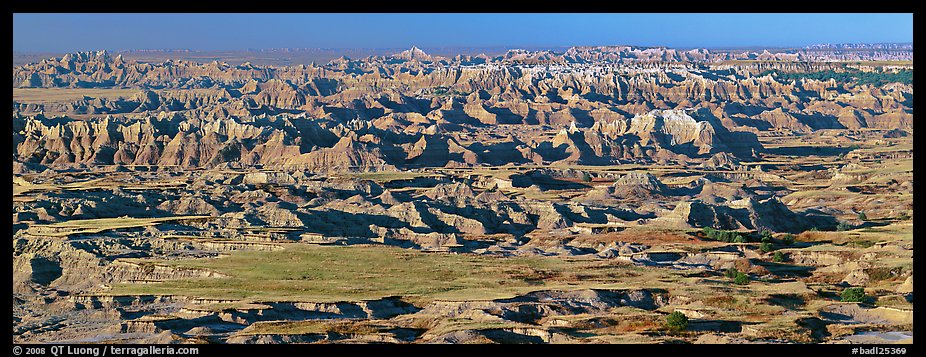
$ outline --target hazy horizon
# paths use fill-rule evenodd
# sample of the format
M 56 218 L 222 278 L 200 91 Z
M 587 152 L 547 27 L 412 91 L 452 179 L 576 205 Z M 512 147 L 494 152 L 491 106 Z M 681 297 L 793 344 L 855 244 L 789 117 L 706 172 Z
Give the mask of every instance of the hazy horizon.
M 794 48 L 827 43 L 912 43 L 912 14 L 14 14 L 13 53 L 59 53 L 93 50 L 125 51 L 138 50 L 240 51 L 283 49 L 371 50 L 375 49 L 422 48 L 564 48 L 572 46 L 628 45 L 650 47 L 726 49 L 735 48 Z

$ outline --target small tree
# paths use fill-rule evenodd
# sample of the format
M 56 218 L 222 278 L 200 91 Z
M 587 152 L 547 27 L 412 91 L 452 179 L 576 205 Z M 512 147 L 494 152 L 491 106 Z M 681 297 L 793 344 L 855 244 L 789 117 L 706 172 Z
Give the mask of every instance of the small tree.
M 581 178 L 583 182 L 588 183 L 592 181 L 592 179 L 591 175 L 587 172 L 583 172 Z
M 728 278 L 732 279 L 736 277 L 739 272 L 735 267 L 730 267 L 732 268 L 728 268 L 725 272 L 725 276 Z
M 722 231 L 721 236 L 721 240 L 724 242 L 728 243 L 733 242 L 736 237 L 736 233 L 729 231 Z
M 760 250 L 763 252 L 767 253 L 773 251 L 774 249 L 773 245 L 769 242 L 765 242 L 760 244 Z
M 773 239 L 771 230 L 764 229 L 760 231 L 760 241 L 763 242 L 769 242 Z
M 728 242 L 731 240 L 730 235 L 728 231 L 720 230 L 719 229 L 716 233 L 717 240 L 721 241 Z
M 865 300 L 866 296 L 863 288 L 859 287 L 854 287 L 850 288 L 846 288 L 841 294 L 841 301 L 846 302 L 862 302 Z
M 781 240 L 784 245 L 789 246 L 794 244 L 796 237 L 792 234 L 789 233 L 782 236 Z
M 776 262 L 782 262 L 785 260 L 784 255 L 781 251 L 776 251 L 773 256 L 773 261 Z
M 868 220 L 867 215 L 862 211 L 861 210 L 858 214 L 858 217 L 857 217 L 859 220 L 866 221 Z
M 853 227 L 846 222 L 839 222 L 836 228 L 838 232 L 839 231 L 846 231 L 851 229 Z
M 678 311 L 674 311 L 667 316 L 666 321 L 666 325 L 670 330 L 677 331 L 682 331 L 687 329 L 689 321 L 686 315 Z
M 737 272 L 735 277 L 734 279 L 734 283 L 738 285 L 747 285 L 749 282 L 749 278 L 747 274 L 741 272 Z
M 734 243 L 747 243 L 748 241 L 746 237 L 742 235 L 737 235 L 733 240 Z

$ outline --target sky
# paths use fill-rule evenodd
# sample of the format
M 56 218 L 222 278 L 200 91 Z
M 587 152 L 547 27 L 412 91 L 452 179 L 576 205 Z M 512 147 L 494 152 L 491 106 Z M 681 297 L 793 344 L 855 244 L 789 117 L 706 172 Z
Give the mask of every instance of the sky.
M 18 14 L 13 15 L 13 51 L 22 53 L 144 49 L 239 50 L 254 48 L 330 48 L 487 47 L 543 47 L 613 45 L 663 46 L 679 48 L 793 47 L 824 43 L 913 42 L 913 14 L 561 14 L 199 14 Z

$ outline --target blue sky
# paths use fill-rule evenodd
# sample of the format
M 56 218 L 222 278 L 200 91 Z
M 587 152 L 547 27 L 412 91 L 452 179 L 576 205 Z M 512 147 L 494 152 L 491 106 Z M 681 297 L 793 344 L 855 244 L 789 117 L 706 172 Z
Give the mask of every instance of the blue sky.
M 647 46 L 689 47 L 798 46 L 821 43 L 913 42 L 913 14 L 14 14 L 13 50 L 17 52 L 68 52 L 82 50 L 100 50 L 187 48 L 197 50 L 232 50 L 252 48 L 314 47 L 331 48 L 405 48 L 414 45 L 420 47 L 541 46 L 606 45 L 625 44 Z

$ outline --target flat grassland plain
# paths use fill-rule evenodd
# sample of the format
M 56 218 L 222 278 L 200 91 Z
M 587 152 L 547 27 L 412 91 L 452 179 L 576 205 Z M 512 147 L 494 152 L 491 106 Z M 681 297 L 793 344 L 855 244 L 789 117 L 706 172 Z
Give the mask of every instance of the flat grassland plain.
M 16 342 L 234 343 L 912 343 L 913 209 L 912 53 L 903 50 L 771 52 L 767 61 L 748 51 L 705 52 L 616 47 L 576 47 L 563 52 L 514 50 L 495 56 L 437 56 L 417 49 L 356 59 L 333 57 L 327 64 L 293 64 L 263 52 L 257 65 L 243 52 L 210 58 L 211 54 L 149 54 L 149 62 L 105 52 L 82 52 L 14 67 L 13 100 L 13 337 Z M 688 324 L 669 324 L 673 312 L 684 314 Z

